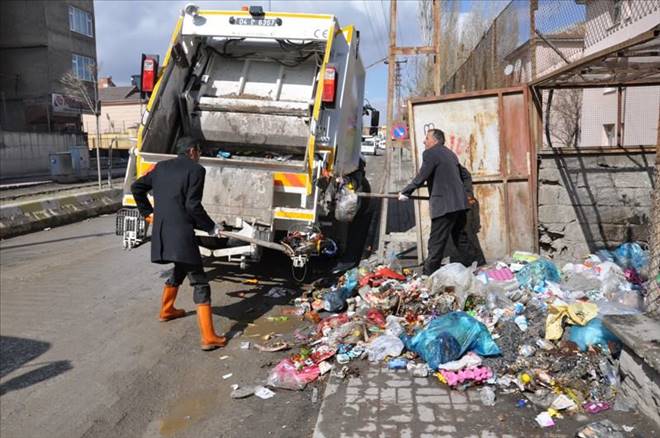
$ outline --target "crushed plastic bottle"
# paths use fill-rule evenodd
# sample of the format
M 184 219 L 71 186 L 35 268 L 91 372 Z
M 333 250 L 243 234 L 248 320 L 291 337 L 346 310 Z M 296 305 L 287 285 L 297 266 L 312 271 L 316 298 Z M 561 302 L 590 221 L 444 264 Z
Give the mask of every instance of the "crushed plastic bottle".
M 406 358 L 400 357 L 396 357 L 398 358 L 393 358 L 389 360 L 388 364 L 388 368 L 393 370 L 406 369 L 407 367 L 408 361 Z
M 489 386 L 484 386 L 480 391 L 480 398 L 483 405 L 488 406 L 493 406 L 495 405 L 496 395 L 494 390 Z
M 535 354 L 536 349 L 533 347 L 529 345 L 521 345 L 519 349 L 519 354 L 520 354 L 525 357 L 530 357 Z
M 418 363 L 408 362 L 407 367 L 408 372 L 414 377 L 427 377 L 429 374 L 429 370 L 428 366 L 424 363 Z
M 524 332 L 528 329 L 528 323 L 526 317 L 522 315 L 520 315 L 516 317 L 515 316 L 514 321 L 520 330 Z

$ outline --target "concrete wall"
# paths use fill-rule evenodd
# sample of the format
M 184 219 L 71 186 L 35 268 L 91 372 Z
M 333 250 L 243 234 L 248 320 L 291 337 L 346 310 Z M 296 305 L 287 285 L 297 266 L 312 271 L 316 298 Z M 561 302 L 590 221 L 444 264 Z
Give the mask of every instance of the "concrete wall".
M 10 132 L 0 131 L 0 179 L 12 178 L 31 175 L 49 174 L 49 152 L 55 152 L 66 151 L 72 146 L 85 144 L 84 135 L 17 132 Z
M 606 247 L 614 247 L 628 240 L 647 241 L 649 225 L 655 154 L 638 152 L 626 154 L 614 153 L 588 154 L 586 151 L 574 152 L 541 152 L 538 180 L 538 212 L 541 253 L 563 262 L 578 260 L 599 249 Z

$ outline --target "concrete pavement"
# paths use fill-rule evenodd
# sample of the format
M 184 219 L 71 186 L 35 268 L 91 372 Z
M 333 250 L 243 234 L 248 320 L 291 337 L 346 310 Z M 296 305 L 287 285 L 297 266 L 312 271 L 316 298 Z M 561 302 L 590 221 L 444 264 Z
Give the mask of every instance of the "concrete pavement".
M 637 413 L 610 411 L 595 415 L 579 415 L 557 420 L 557 425 L 549 429 L 541 429 L 533 419 L 542 410 L 530 406 L 523 408 L 515 407 L 519 396 L 498 394 L 495 406 L 486 406 L 482 403 L 479 391 L 475 389 L 465 391 L 449 390 L 447 386 L 439 383 L 435 377 L 417 378 L 410 376 L 406 370 L 390 370 L 382 364 L 368 364 L 365 360 L 349 364 L 359 370 L 359 376 L 341 379 L 333 375 L 327 384 L 322 405 L 312 438 L 377 438 L 382 437 L 421 438 L 486 437 L 490 438 L 537 437 L 541 436 L 558 437 L 572 437 L 584 426 L 592 422 L 608 419 L 619 425 L 634 426 L 634 433 L 626 436 L 658 437 L 658 432 L 648 420 Z
M 149 244 L 126 253 L 114 233 L 114 216 L 106 216 L 2 241 L 0 248 L 0 347 L 2 351 L 0 365 L 0 433 L 2 437 L 123 437 L 192 436 L 232 437 L 244 436 L 249 429 L 251 436 L 300 436 L 313 430 L 319 403 L 310 403 L 311 392 L 278 391 L 276 397 L 265 401 L 254 397 L 244 400 L 232 400 L 229 396 L 233 382 L 243 385 L 260 383 L 266 378 L 268 370 L 283 354 L 240 350 L 241 337 L 231 340 L 227 348 L 208 353 L 200 351 L 195 314 L 169 323 L 158 323 L 157 318 L 161 289 L 168 267 L 151 264 L 148 260 Z M 287 285 L 288 272 L 280 259 L 273 258 L 261 268 L 243 272 L 233 265 L 215 264 L 208 267 L 212 282 L 214 309 L 218 331 L 243 331 L 265 320 L 266 315 L 277 314 L 282 301 L 263 297 L 273 285 Z M 188 310 L 194 309 L 188 284 L 182 287 L 177 304 Z M 246 278 L 258 278 L 259 286 L 241 284 Z

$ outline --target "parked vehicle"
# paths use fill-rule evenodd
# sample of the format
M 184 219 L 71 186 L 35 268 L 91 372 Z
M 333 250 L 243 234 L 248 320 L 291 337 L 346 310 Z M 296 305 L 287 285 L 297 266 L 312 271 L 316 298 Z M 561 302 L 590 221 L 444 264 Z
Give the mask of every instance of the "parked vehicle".
M 352 25 L 342 28 L 333 15 L 264 12 L 261 7 L 250 7 L 248 11 L 206 11 L 189 4 L 177 23 L 159 78 L 149 102 L 127 172 L 122 210 L 117 221 L 117 234 L 123 235 L 125 247 L 131 247 L 143 240 L 146 228 L 137 214 L 129 185 L 150 170 L 157 162 L 173 158 L 173 147 L 179 137 L 188 135 L 201 139 L 203 152 L 200 162 L 206 169 L 203 205 L 214 220 L 228 224 L 233 238 L 216 238 L 199 231 L 203 254 L 245 262 L 260 260 L 262 246 L 279 249 L 291 256 L 295 266 L 303 267 L 310 257 L 345 246 L 336 229 L 338 220 L 336 207 L 341 197 L 359 190 L 365 183 L 364 167 L 360 165 L 360 152 L 365 71 L 358 52 L 359 33 Z
M 378 151 L 377 140 L 373 138 L 366 138 L 366 139 L 362 141 L 361 148 L 361 152 L 366 155 L 378 155 Z

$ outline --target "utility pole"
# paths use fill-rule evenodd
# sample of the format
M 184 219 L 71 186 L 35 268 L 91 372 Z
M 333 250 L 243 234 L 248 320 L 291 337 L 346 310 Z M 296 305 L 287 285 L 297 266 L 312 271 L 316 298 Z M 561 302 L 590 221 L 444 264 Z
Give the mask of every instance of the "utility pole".
M 426 46 L 412 47 L 398 47 L 396 42 L 397 0 L 390 0 L 390 26 L 388 58 L 386 62 L 388 66 L 387 113 L 387 126 L 385 176 L 381 185 L 381 193 L 387 193 L 390 189 L 390 181 L 392 168 L 393 146 L 406 147 L 405 141 L 397 140 L 395 143 L 392 139 L 392 131 L 394 120 L 394 107 L 396 100 L 398 109 L 400 107 L 399 101 L 401 98 L 401 75 L 400 64 L 408 62 L 405 60 L 398 61 L 397 56 L 433 55 L 434 65 L 434 93 L 439 96 L 441 90 L 440 77 L 440 56 L 441 44 L 440 39 L 441 9 L 440 0 L 432 0 L 434 28 L 431 44 Z M 385 198 L 382 205 L 379 238 L 379 254 L 382 258 L 385 254 L 385 247 L 388 242 L 396 240 L 388 235 L 387 230 L 388 202 Z M 417 217 L 416 236 L 418 262 L 423 262 L 423 254 L 420 221 Z M 416 216 L 419 216 L 419 205 L 416 205 Z M 403 241 L 397 237 L 396 241 Z

